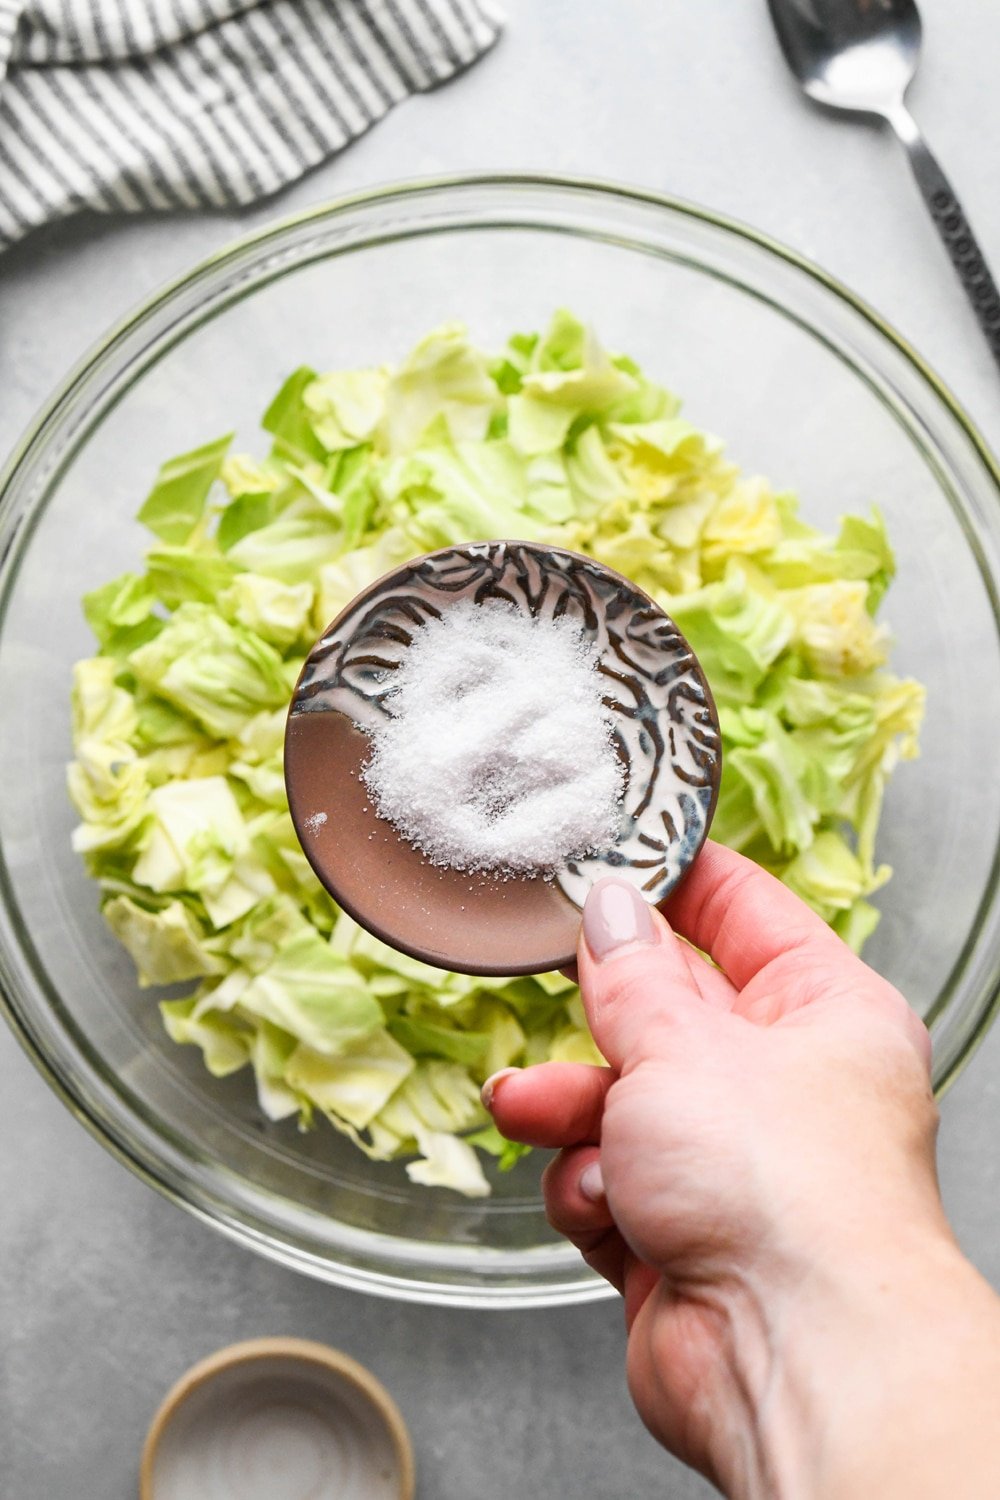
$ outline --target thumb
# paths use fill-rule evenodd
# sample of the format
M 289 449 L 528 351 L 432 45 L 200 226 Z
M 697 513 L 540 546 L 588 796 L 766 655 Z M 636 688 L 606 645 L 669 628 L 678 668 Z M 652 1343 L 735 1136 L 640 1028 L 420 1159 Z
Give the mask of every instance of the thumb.
M 597 882 L 587 895 L 578 950 L 578 964 L 581 993 L 591 1031 L 604 1057 L 617 1072 L 647 1056 L 675 1052 L 683 1036 L 703 1041 L 719 1012 L 702 1000 L 682 946 L 662 915 L 625 879 L 610 876 Z

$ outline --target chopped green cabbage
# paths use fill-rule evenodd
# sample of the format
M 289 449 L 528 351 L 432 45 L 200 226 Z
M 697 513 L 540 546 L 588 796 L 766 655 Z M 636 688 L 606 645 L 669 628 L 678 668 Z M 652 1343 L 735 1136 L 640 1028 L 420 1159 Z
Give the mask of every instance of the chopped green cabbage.
M 481 1197 L 490 1191 L 476 1147 L 511 1167 L 523 1151 L 501 1140 L 479 1102 L 479 1084 L 497 1068 L 549 1059 L 599 1061 L 574 985 L 557 974 L 498 981 L 443 973 L 387 948 L 338 910 L 314 877 L 292 831 L 281 774 L 284 713 L 305 653 L 332 617 L 363 587 L 403 559 L 446 544 L 502 537 L 536 538 L 590 554 L 632 577 L 673 615 L 700 657 L 720 708 L 725 767 L 713 834 L 775 872 L 858 950 L 879 919 L 871 897 L 892 874 L 874 855 L 885 784 L 898 761 L 916 755 L 924 689 L 886 669 L 889 633 L 874 617 L 895 568 L 881 515 L 845 517 L 835 538 L 805 524 L 793 496 L 740 473 L 717 440 L 679 417 L 679 402 L 565 311 L 540 335 L 515 335 L 498 359 L 485 356 L 454 323 L 430 333 L 397 368 L 292 373 L 262 419 L 274 442 L 265 458 L 230 453 L 230 435 L 166 462 L 138 514 L 154 534 L 143 573 L 129 572 L 88 594 L 82 604 L 99 649 L 75 668 L 70 793 L 81 819 L 72 841 L 100 885 L 106 921 L 134 959 L 142 986 L 198 982 L 192 994 L 160 1006 L 171 1038 L 200 1047 L 214 1076 L 252 1066 L 264 1115 L 308 1125 L 321 1114 L 376 1160 L 405 1156 L 411 1180 Z

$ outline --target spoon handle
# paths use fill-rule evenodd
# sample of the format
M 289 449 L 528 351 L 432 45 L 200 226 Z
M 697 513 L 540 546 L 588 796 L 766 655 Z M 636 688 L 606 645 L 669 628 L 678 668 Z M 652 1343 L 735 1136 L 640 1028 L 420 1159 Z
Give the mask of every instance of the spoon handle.
M 901 104 L 888 115 L 889 121 L 906 149 L 914 175 L 985 336 L 995 362 L 1000 368 L 1000 293 L 955 192 L 923 138 L 916 123 Z

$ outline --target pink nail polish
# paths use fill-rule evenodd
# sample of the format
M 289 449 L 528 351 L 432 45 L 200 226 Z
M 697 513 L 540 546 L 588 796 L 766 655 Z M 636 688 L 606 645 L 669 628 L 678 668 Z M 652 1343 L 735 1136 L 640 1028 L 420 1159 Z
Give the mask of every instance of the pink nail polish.
M 596 961 L 604 960 L 623 947 L 634 944 L 654 944 L 657 940 L 657 931 L 649 906 L 638 891 L 624 880 L 609 877 L 598 881 L 588 894 L 584 908 L 583 929 L 588 949 Z

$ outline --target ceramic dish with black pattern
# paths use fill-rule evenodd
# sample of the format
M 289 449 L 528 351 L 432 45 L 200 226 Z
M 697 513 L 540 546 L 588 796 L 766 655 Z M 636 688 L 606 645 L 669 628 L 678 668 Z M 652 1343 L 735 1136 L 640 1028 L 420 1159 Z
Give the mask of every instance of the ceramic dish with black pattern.
M 498 541 L 452 547 L 417 558 L 379 579 L 355 598 L 328 627 L 306 661 L 293 698 L 286 731 L 285 772 L 291 813 L 306 856 L 336 901 L 370 931 L 399 950 L 443 968 L 488 976 L 540 972 L 568 965 L 575 955 L 581 908 L 591 885 L 609 872 L 628 879 L 654 904 L 664 901 L 686 871 L 707 836 L 718 793 L 721 765 L 720 727 L 709 687 L 690 646 L 663 610 L 629 580 L 585 556 L 528 542 Z M 536 618 L 571 619 L 594 652 L 623 777 L 616 839 L 607 849 L 566 860 L 556 869 L 513 876 L 504 872 L 471 873 L 434 864 L 375 809 L 362 772 L 371 753 L 371 733 L 388 709 L 394 674 L 423 624 L 464 601 L 501 601 Z

